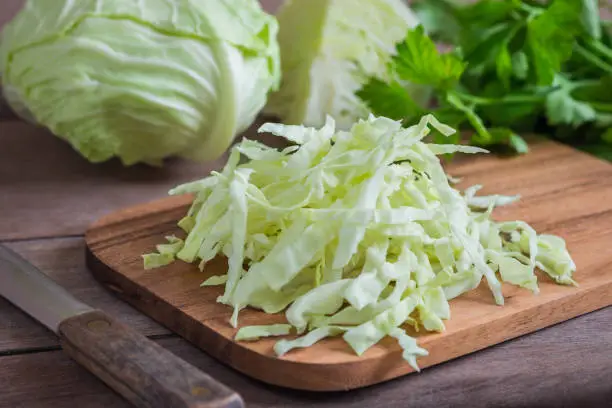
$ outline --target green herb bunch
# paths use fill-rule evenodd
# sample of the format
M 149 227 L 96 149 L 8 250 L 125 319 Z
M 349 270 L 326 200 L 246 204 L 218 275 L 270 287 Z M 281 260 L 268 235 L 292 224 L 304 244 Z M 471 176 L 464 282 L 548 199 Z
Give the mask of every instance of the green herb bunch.
M 423 24 L 408 32 L 405 40 L 398 44 L 390 66 L 392 81 L 372 78 L 357 92 L 374 113 L 410 123 L 424 114 L 429 107 L 418 105 L 404 89 L 407 82 L 428 85 L 434 90 L 435 108 L 433 113 L 442 121 L 458 128 L 474 129 L 469 143 L 480 146 L 509 148 L 518 153 L 525 153 L 529 147 L 517 133 L 541 133 L 564 141 L 612 161 L 612 41 L 609 29 L 611 23 L 600 18 L 600 7 L 597 0 L 562 0 L 544 1 L 514 0 L 482 0 L 469 4 L 461 4 L 448 0 L 422 0 L 413 5 Z M 445 44 L 451 48 L 446 52 L 439 51 L 437 44 Z

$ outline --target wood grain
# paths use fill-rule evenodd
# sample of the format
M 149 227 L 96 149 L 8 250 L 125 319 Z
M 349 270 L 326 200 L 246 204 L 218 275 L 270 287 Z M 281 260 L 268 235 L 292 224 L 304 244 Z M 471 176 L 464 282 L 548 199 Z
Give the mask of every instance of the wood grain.
M 141 333 L 148 336 L 168 335 L 169 331 L 156 323 L 146 316 L 141 314 L 125 303 L 120 301 L 96 282 L 85 266 L 84 247 L 84 242 L 82 238 L 67 238 L 15 243 L 7 244 L 10 248 L 22 255 L 79 299 L 95 308 L 102 310 L 115 317 Z M 30 317 L 0 296 L 0 355 L 47 348 L 59 348 L 59 343 L 56 336 Z
M 224 385 L 140 334 L 102 312 L 93 310 L 64 320 L 59 326 L 59 333 L 64 351 L 138 408 L 240 408 L 244 406 L 241 397 Z
M 97 218 L 112 210 L 158 197 L 178 182 L 190 180 L 221 165 L 224 161 L 205 164 L 176 160 L 170 161 L 164 168 L 154 168 L 146 166 L 137 166 L 126 168 L 116 161 L 96 165 L 88 162 L 77 154 L 70 146 L 45 130 L 20 122 L 0 122 L 0 137 L 2 144 L 0 151 L 0 209 L 0 240 L 35 238 L 83 234 L 87 225 Z
M 579 288 L 555 285 L 547 278 L 540 278 L 541 293 L 537 296 L 514 287 L 505 286 L 506 306 L 495 306 L 485 285 L 452 301 L 452 315 L 445 333 L 418 335 L 420 344 L 430 351 L 430 355 L 419 360 L 420 367 L 431 366 L 612 304 L 612 252 L 608 250 L 612 237 L 612 166 L 566 147 L 550 142 L 535 143 L 530 155 L 509 159 L 490 157 L 467 161 L 453 167 L 450 173 L 465 177 L 467 183 L 485 183 L 489 192 L 520 194 L 524 197 L 520 204 L 500 209 L 497 216 L 502 219 L 522 219 L 532 224 L 539 232 L 558 234 L 565 238 L 578 267 L 576 278 L 580 283 Z M 224 273 L 224 261 L 220 260 L 208 267 L 203 275 L 195 266 L 178 263 L 154 271 L 143 271 L 140 255 L 153 249 L 164 235 L 179 232 L 174 225 L 184 212 L 190 197 L 175 197 L 127 209 L 103 218 L 88 231 L 86 239 L 90 252 L 88 263 L 96 278 L 141 310 L 217 358 L 242 372 L 266 382 L 293 388 L 315 390 L 335 390 L 356 388 L 384 381 L 409 373 L 411 369 L 401 358 L 401 348 L 393 341 L 387 338 L 360 357 L 356 356 L 341 339 L 327 339 L 310 348 L 291 352 L 281 358 L 275 358 L 272 349 L 275 339 L 237 343 L 232 340 L 235 330 L 228 325 L 231 309 L 215 302 L 221 288 L 199 288 L 199 283 L 209 275 Z M 247 309 L 241 316 L 240 325 L 265 324 L 283 321 L 283 315 L 269 315 Z
M 241 394 L 249 408 L 288 407 L 358 408 L 363 407 L 404 408 L 434 407 L 473 408 L 487 407 L 516 408 L 606 407 L 612 398 L 612 383 L 606 380 L 611 376 L 612 356 L 609 352 L 612 335 L 612 308 L 607 308 L 450 362 L 426 369 L 420 374 L 374 386 L 349 392 L 319 393 L 296 391 L 270 386 L 251 379 L 222 364 L 181 339 L 164 339 L 157 343 L 206 372 L 214 373 L 215 377 Z M 6 357 L 0 358 L 0 408 L 40 408 L 73 406 L 80 408 L 126 408 L 131 406 L 62 352 L 47 352 Z

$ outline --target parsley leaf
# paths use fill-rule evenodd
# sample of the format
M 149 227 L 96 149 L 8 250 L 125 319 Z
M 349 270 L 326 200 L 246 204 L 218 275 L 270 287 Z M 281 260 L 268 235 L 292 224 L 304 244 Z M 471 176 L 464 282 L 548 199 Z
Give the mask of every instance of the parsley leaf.
M 529 68 L 529 63 L 526 54 L 522 51 L 518 51 L 513 54 L 511 59 L 512 63 L 513 74 L 516 78 L 521 79 L 526 79 L 528 74 Z
M 461 112 L 452 107 L 443 105 L 431 113 L 441 122 L 447 124 L 447 125 L 456 129 L 459 129 L 466 120 L 465 115 Z M 447 143 L 459 143 L 460 139 L 460 132 L 457 132 L 447 138 Z
M 414 117 L 421 116 L 424 112 L 410 96 L 404 87 L 399 82 L 395 81 L 387 83 L 375 78 L 370 78 L 368 82 L 356 93 L 359 98 L 361 98 L 375 115 L 386 116 L 395 120 L 409 119 Z
M 501 49 L 506 47 L 516 31 L 516 27 L 512 24 L 506 23 L 500 23 L 480 33 L 481 37 L 477 40 L 470 41 L 471 44 L 464 44 L 463 47 L 465 55 L 465 59 L 469 62 L 469 68 L 472 69 L 478 68 L 492 61 L 494 66 L 495 60 Z
M 569 82 L 572 86 L 572 94 L 578 99 L 585 101 L 589 101 L 597 105 L 605 104 L 612 105 L 612 92 L 609 91 L 612 89 L 612 76 L 607 76 L 593 80 L 585 80 L 574 82 Z
M 529 149 L 526 141 L 520 136 L 508 128 L 490 128 L 489 132 L 492 136 L 492 144 L 497 144 L 506 145 L 510 147 L 515 151 L 522 154 L 527 153 Z
M 596 116 L 593 121 L 598 127 L 605 128 L 612 126 L 612 92 L 609 91 L 612 89 L 612 75 L 595 80 L 587 80 L 569 82 L 571 97 L 577 101 L 587 104 L 596 111 Z
M 429 85 L 437 89 L 448 89 L 454 86 L 459 80 L 465 68 L 465 64 L 456 56 L 450 53 L 444 54 L 439 53 L 433 40 L 426 35 L 422 26 L 419 26 L 414 29 L 409 31 L 404 41 L 397 45 L 397 54 L 393 58 L 393 62 L 396 72 L 401 79 L 417 84 L 422 84 Z
M 494 124 L 497 126 L 506 126 L 511 127 L 516 130 L 527 130 L 532 127 L 536 116 L 543 110 L 541 102 L 535 100 L 530 102 L 512 102 L 491 104 L 482 106 L 480 110 L 482 115 L 488 123 Z
M 549 94 L 546 101 L 546 111 L 549 124 L 554 125 L 567 124 L 576 127 L 584 123 L 596 120 L 596 111 L 589 104 L 577 100 L 572 97 L 570 87 L 561 87 L 561 88 Z
M 500 79 L 505 88 L 510 88 L 510 81 L 512 76 L 514 72 L 512 60 L 508 47 L 504 45 L 500 49 L 497 55 L 496 60 L 496 67 L 497 75 Z
M 555 0 L 548 8 L 528 23 L 528 42 L 538 85 L 551 85 L 556 75 L 561 69 L 562 63 L 571 57 L 576 38 L 580 30 L 580 16 L 582 6 L 578 0 Z
M 517 1 L 484 0 L 466 5 L 458 10 L 459 19 L 464 23 L 464 25 L 473 27 L 476 26 L 491 26 L 498 22 L 507 20 L 511 13 L 517 9 Z
M 424 25 L 408 32 L 406 38 L 396 46 L 397 53 L 388 66 L 396 82 L 385 83 L 371 78 L 358 93 L 374 113 L 409 122 L 423 112 L 401 85 L 405 81 L 431 87 L 437 108 L 432 112 L 438 119 L 456 128 L 473 128 L 470 143 L 488 147 L 502 145 L 521 153 L 527 152 L 527 143 L 514 132 L 544 132 L 550 137 L 571 143 L 580 148 L 585 146 L 607 152 L 612 151 L 612 131 L 605 131 L 612 126 L 612 34 L 599 14 L 600 9 L 598 0 L 475 0 L 463 5 L 455 0 L 416 0 L 415 8 Z M 449 53 L 440 53 L 432 39 L 425 33 L 425 29 L 436 39 L 442 39 L 454 45 L 455 49 Z M 434 142 L 444 140 L 433 136 Z

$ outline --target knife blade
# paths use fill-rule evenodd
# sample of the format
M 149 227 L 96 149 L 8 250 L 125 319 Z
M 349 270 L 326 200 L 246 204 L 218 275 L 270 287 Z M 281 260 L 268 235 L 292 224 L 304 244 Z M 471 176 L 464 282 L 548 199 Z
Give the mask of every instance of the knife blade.
M 238 394 L 164 348 L 104 313 L 81 302 L 29 262 L 5 246 L 0 244 L 0 294 L 8 300 L 58 335 L 63 349 L 70 356 L 137 407 L 158 408 L 204 408 L 243 407 L 243 401 Z

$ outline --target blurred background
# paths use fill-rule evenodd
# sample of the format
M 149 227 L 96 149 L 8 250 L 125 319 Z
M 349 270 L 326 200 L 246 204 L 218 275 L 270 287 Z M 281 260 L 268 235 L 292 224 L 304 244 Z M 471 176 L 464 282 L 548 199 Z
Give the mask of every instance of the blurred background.
M 25 2 L 25 0 L 3 0 L 0 4 L 0 27 L 2 26 L 13 17 Z

